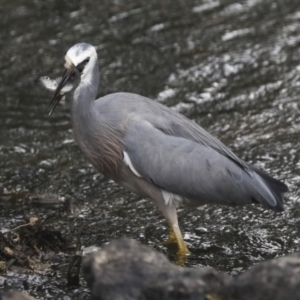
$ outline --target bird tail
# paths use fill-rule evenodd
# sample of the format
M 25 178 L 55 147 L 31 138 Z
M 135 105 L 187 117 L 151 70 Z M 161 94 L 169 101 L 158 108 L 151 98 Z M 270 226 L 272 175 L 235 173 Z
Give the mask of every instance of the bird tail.
M 248 166 L 254 171 L 252 174 L 255 180 L 252 181 L 252 187 L 256 190 L 258 194 L 253 198 L 253 202 L 260 203 L 274 211 L 280 212 L 284 210 L 283 203 L 282 199 L 284 194 L 288 192 L 288 188 L 286 184 L 270 176 L 263 171 L 251 165 Z

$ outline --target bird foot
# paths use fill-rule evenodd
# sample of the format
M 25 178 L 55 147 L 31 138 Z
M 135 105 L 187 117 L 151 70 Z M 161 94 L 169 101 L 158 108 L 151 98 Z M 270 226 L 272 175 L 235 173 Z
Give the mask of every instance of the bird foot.
M 177 254 L 181 256 L 184 256 L 190 253 L 182 237 L 180 230 L 178 226 L 174 226 L 170 227 L 169 235 L 166 241 L 162 242 L 162 245 L 167 246 L 174 245 L 174 244 L 178 246 L 178 250 Z
M 162 241 L 162 245 L 166 246 L 176 244 L 178 244 L 178 242 L 174 232 L 172 228 L 170 228 L 168 237 L 163 243 Z

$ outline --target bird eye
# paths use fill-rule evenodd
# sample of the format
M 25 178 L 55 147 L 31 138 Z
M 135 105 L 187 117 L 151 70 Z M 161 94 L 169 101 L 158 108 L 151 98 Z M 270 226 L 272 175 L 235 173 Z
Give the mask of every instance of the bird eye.
M 77 68 L 80 73 L 82 73 L 83 70 L 86 64 L 89 62 L 90 58 L 89 57 L 87 58 L 79 64 L 78 64 L 76 68 Z

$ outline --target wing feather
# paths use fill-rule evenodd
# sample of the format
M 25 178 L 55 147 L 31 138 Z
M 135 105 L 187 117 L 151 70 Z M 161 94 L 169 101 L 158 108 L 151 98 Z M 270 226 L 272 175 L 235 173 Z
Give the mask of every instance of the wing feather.
M 255 202 L 261 203 L 275 210 L 282 210 L 281 197 L 276 197 L 269 187 L 259 175 L 250 169 L 246 172 L 241 166 L 228 157 L 223 155 L 210 146 L 204 145 L 182 137 L 169 135 L 156 128 L 150 122 L 140 120 L 137 122 L 132 122 L 124 138 L 124 147 L 134 169 L 144 178 L 169 192 L 195 201 L 199 203 L 244 204 Z

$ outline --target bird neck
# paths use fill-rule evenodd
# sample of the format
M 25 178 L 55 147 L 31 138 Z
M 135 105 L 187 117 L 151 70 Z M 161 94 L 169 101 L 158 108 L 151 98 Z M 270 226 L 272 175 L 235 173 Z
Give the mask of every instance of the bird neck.
M 94 66 L 94 67 L 90 73 L 85 76 L 80 82 L 78 86 L 74 91 L 72 99 L 71 108 L 71 113 L 72 125 L 75 139 L 80 148 L 85 152 L 88 150 L 86 146 L 90 143 L 88 141 L 93 133 L 95 124 L 96 116 L 95 103 L 95 99 L 97 95 L 99 82 L 99 75 L 98 62 Z
M 72 106 L 79 106 L 83 105 L 86 107 L 93 104 L 95 101 L 98 92 L 99 80 L 99 67 L 98 62 L 96 62 L 91 71 L 82 78 L 78 86 L 75 90 L 73 96 L 73 101 Z
M 73 131 L 75 139 L 79 147 L 83 152 L 91 163 L 103 174 L 111 178 L 119 166 L 120 161 L 122 161 L 122 150 L 119 146 L 120 143 L 111 130 L 110 126 L 106 122 L 105 117 L 97 108 L 95 99 L 98 91 L 99 75 L 98 63 L 91 74 L 91 78 L 80 82 L 79 86 L 75 89 L 72 100 L 71 115 Z

